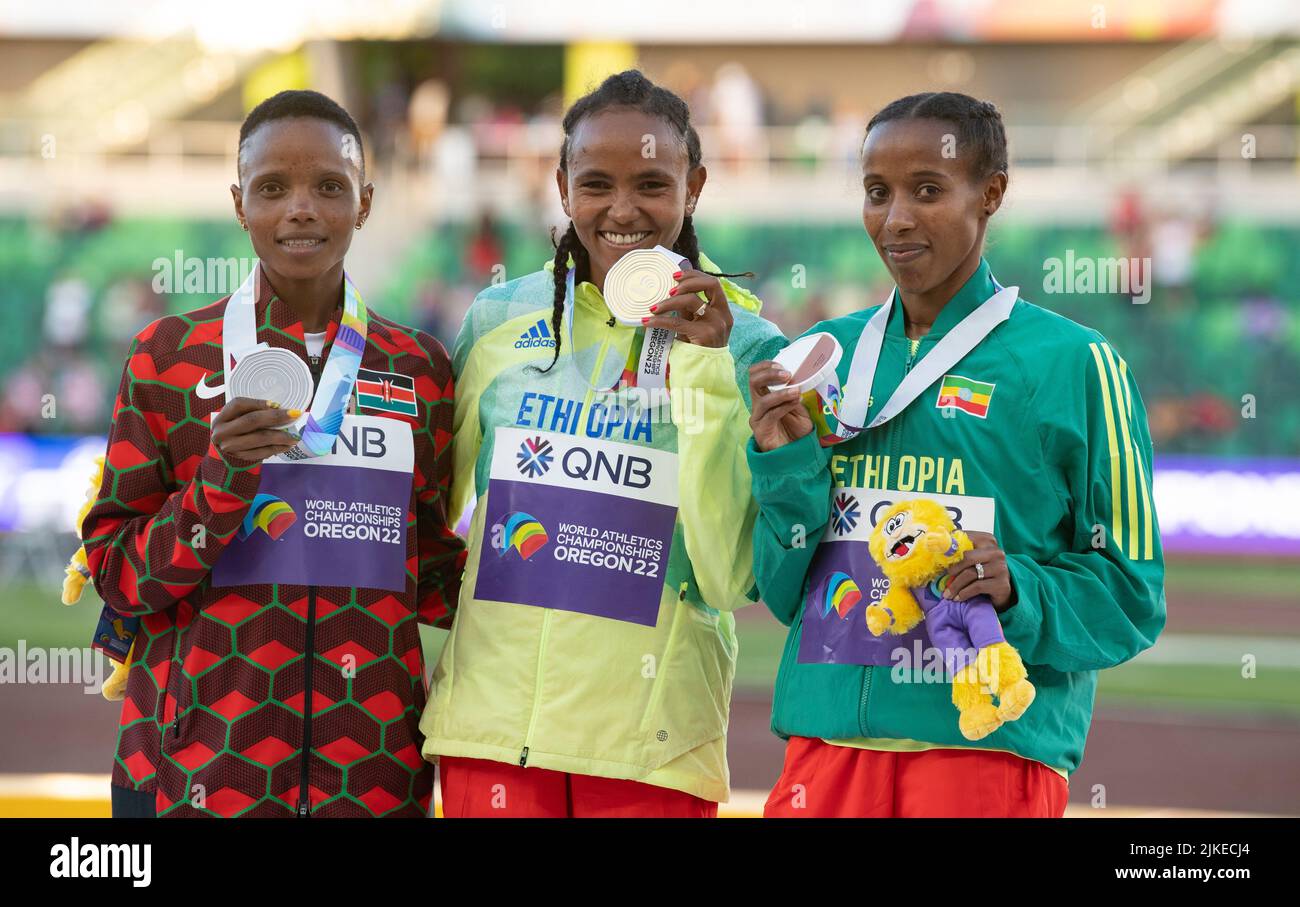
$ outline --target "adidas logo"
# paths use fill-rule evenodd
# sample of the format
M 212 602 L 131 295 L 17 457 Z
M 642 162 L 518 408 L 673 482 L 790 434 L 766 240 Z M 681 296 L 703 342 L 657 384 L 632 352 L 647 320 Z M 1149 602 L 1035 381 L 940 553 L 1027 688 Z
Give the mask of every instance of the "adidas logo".
M 556 344 L 545 319 L 539 319 L 537 323 L 521 334 L 519 338 L 513 346 L 517 349 L 542 348 L 554 348 Z

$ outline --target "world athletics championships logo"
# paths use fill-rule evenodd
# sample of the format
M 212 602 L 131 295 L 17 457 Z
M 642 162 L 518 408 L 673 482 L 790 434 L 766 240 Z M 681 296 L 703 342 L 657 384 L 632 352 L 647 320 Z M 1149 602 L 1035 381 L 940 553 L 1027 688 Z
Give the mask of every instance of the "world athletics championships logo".
M 504 556 L 513 548 L 523 560 L 527 560 L 549 541 L 545 528 L 536 518 L 526 512 L 513 512 L 506 514 L 500 526 L 500 556 Z
M 546 473 L 549 469 L 553 459 L 553 448 L 550 442 L 545 440 L 539 436 L 531 439 L 526 438 L 521 444 L 517 457 L 518 462 L 517 467 L 522 474 L 530 478 L 537 478 Z
M 278 540 L 297 519 L 296 515 L 290 506 L 278 497 L 268 494 L 258 494 L 254 499 L 252 504 L 240 526 L 237 533 L 239 539 L 246 539 L 259 529 L 263 531 L 274 540 Z
M 837 418 L 842 400 L 842 396 L 839 388 L 833 384 L 826 385 L 826 394 L 824 398 L 823 413 Z
M 855 582 L 846 572 L 835 572 L 828 577 L 823 588 L 822 609 L 822 616 L 826 618 L 832 610 L 836 611 L 841 619 L 846 618 L 851 610 L 862 598 L 860 587 Z
M 855 497 L 844 492 L 836 497 L 833 504 L 831 516 L 832 529 L 836 535 L 843 536 L 853 531 L 861 515 L 860 509 Z

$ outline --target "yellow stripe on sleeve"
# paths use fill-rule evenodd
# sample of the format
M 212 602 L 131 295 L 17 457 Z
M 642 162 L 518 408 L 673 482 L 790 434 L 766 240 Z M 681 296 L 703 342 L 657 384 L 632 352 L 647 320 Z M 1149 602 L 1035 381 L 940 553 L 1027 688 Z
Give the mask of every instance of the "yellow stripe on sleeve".
M 1153 546 L 1154 516 L 1150 499 L 1142 454 L 1138 451 L 1137 460 L 1143 509 L 1145 520 L 1143 560 L 1150 560 L 1154 559 Z M 1136 438 L 1136 425 L 1133 421 L 1132 399 L 1129 384 L 1126 361 L 1116 353 L 1119 363 L 1121 379 L 1125 389 L 1127 404 L 1127 416 Z
M 1107 373 L 1098 344 L 1094 342 L 1089 345 L 1094 357 L 1101 386 L 1108 437 L 1111 463 L 1112 508 L 1113 534 L 1117 543 L 1122 547 L 1122 510 L 1120 494 L 1120 477 L 1119 456 L 1115 426 L 1115 418 L 1111 402 Z
M 1129 558 L 1136 560 L 1140 556 L 1138 530 L 1140 526 L 1138 510 L 1137 484 L 1134 451 L 1129 426 L 1130 415 L 1126 406 L 1124 388 L 1121 382 L 1112 349 L 1106 343 L 1101 345 L 1108 364 L 1112 379 L 1123 440 L 1127 480 L 1126 484 L 1129 524 L 1131 532 L 1129 543 Z

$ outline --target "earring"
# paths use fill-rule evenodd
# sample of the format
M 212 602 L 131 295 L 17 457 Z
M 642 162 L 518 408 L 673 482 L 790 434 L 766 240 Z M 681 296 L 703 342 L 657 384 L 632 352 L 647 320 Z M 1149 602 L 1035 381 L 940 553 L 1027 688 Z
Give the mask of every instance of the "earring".
M 240 223 L 241 229 L 247 232 L 249 228 L 247 222 L 241 220 Z

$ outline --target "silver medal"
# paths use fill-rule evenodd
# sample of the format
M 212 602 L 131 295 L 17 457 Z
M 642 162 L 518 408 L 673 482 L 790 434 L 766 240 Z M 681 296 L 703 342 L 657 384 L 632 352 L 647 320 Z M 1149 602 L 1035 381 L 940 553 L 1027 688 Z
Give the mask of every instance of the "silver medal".
M 227 398 L 243 397 L 277 402 L 283 409 L 306 409 L 311 401 L 314 389 L 311 371 L 304 361 L 291 351 L 277 348 L 253 350 L 239 360 L 228 381 Z

